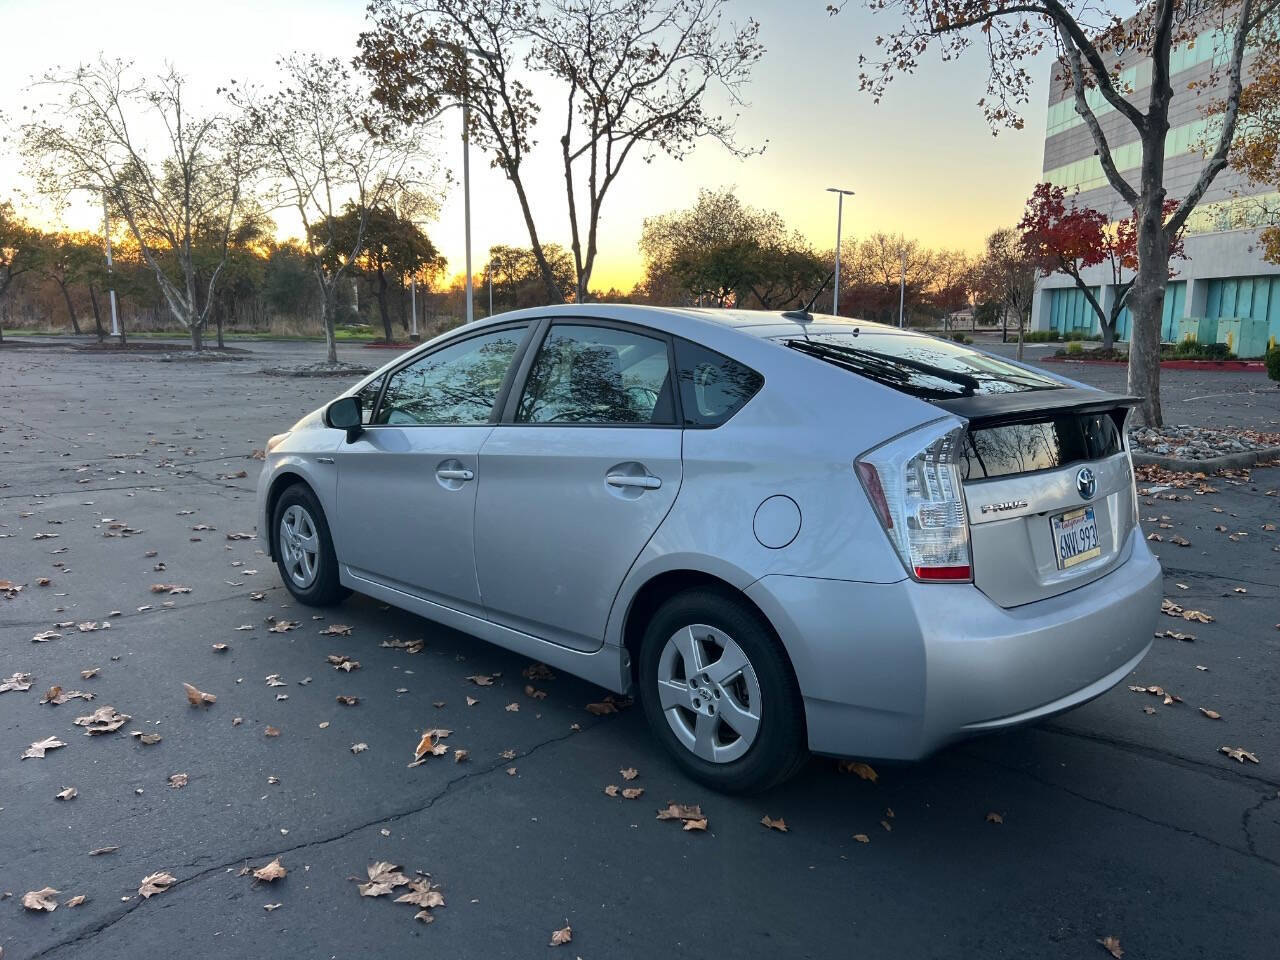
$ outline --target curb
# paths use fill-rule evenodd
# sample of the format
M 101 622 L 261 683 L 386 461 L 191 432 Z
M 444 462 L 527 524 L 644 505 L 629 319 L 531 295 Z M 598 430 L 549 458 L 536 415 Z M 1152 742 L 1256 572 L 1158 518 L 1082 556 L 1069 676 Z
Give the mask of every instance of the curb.
M 389 344 L 385 343 L 370 342 L 364 344 L 364 349 L 394 349 L 404 351 L 420 345 L 422 341 L 416 342 L 408 342 L 400 343 L 394 342 Z
M 1177 472 L 1208 473 L 1224 469 L 1238 469 L 1252 467 L 1263 461 L 1280 459 L 1280 447 L 1270 447 L 1258 450 L 1234 453 L 1201 460 L 1190 460 L 1161 455 L 1132 452 L 1132 460 L 1135 466 L 1154 466 Z
M 1187 360 L 1162 360 L 1160 366 L 1165 369 L 1200 370 L 1231 372 L 1243 371 L 1248 372 L 1265 372 L 1265 362 L 1260 360 Z M 1038 362 L 1071 363 L 1098 365 L 1124 365 L 1127 361 L 1111 360 L 1102 360 L 1073 357 L 1046 356 Z

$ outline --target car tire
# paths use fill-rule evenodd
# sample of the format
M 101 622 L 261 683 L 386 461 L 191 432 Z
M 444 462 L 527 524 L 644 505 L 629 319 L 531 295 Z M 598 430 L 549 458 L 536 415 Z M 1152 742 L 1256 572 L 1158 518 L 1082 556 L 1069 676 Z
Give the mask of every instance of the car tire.
M 767 790 L 794 775 L 808 759 L 803 703 L 789 661 L 771 628 L 754 609 L 727 590 L 700 588 L 678 594 L 661 605 L 647 625 L 639 652 L 640 698 L 652 731 L 691 778 L 725 793 L 753 793 Z M 689 670 L 691 654 L 696 660 Z
M 309 487 L 300 483 L 287 487 L 276 503 L 273 518 L 276 563 L 283 582 L 295 599 L 308 606 L 325 607 L 340 603 L 352 592 L 340 583 L 336 555 L 327 521 L 318 500 Z M 305 549 L 307 544 L 314 545 L 314 550 Z

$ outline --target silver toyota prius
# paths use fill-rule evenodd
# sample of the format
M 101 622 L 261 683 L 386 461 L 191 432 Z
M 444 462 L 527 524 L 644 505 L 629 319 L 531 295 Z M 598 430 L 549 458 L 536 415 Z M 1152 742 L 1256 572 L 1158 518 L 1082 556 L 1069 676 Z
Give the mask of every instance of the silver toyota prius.
M 654 733 L 692 777 L 723 791 L 761 791 L 795 772 L 809 753 L 911 760 L 963 737 L 1036 720 L 1094 699 L 1125 677 L 1149 650 L 1162 595 L 1161 570 L 1141 534 L 1125 422 L 1135 398 L 1105 393 L 951 342 L 876 324 L 814 314 L 591 305 L 520 310 L 456 329 L 405 354 L 270 441 L 258 488 L 259 524 L 287 589 L 305 605 L 331 605 L 355 590 L 639 699 Z

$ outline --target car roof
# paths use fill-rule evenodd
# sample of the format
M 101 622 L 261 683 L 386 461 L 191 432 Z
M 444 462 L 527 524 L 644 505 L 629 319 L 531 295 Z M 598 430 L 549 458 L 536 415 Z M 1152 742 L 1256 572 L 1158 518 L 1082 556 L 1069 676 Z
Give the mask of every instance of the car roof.
M 563 304 L 529 308 L 496 315 L 479 323 L 548 316 L 611 319 L 642 324 L 656 315 L 683 318 L 728 329 L 761 339 L 846 332 L 856 329 L 863 333 L 923 337 L 920 333 L 878 323 L 818 313 L 802 314 L 798 311 L 753 310 L 724 308 L 654 306 L 635 304 L 588 303 L 584 304 Z

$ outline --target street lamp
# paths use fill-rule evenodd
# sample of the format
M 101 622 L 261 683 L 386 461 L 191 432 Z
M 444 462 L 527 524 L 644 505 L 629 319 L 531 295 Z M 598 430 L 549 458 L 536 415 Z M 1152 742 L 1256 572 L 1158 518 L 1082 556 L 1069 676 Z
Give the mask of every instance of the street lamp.
M 469 119 L 470 115 L 469 98 L 469 56 L 474 55 L 491 62 L 496 56 L 479 48 L 467 47 L 459 47 L 463 62 L 464 71 L 462 104 L 463 122 L 463 161 L 464 217 L 466 284 L 466 323 L 470 324 L 474 320 L 471 246 L 471 223 L 469 169 Z
M 832 313 L 838 316 L 838 300 L 840 288 L 840 267 L 842 228 L 842 214 L 843 196 L 848 195 L 853 196 L 854 191 L 840 188 L 830 187 L 826 191 L 836 193 L 838 197 L 837 220 L 837 230 L 835 252 L 835 260 Z
M 91 191 L 100 191 L 102 196 L 104 220 L 104 234 L 106 258 L 109 279 L 112 281 L 109 288 L 109 297 L 111 312 L 111 336 L 116 337 L 120 336 L 117 302 L 113 279 L 113 255 L 112 250 L 106 188 L 91 184 L 79 185 L 79 189 Z
M 494 269 L 496 261 L 491 260 L 488 266 L 488 316 L 493 316 L 493 279 Z

